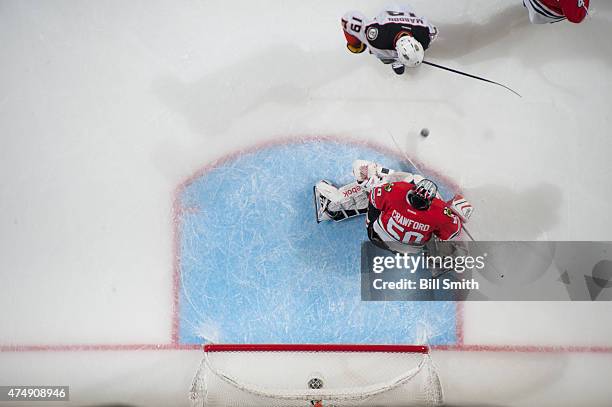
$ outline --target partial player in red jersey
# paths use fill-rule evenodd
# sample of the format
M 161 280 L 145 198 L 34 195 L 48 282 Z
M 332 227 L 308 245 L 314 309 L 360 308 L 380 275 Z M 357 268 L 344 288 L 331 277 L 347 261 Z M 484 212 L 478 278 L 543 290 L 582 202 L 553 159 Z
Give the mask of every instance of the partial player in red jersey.
M 434 237 L 440 240 L 451 240 L 459 235 L 463 225 L 471 218 L 474 208 L 464 197 L 458 194 L 447 202 L 443 201 L 438 193 L 436 184 L 418 174 L 392 170 L 372 161 L 362 160 L 354 160 L 353 165 L 354 182 L 338 187 L 326 180 L 321 180 L 313 187 L 316 218 L 317 222 L 332 221 L 338 222 L 367 214 L 368 237 L 380 247 L 397 252 L 410 252 L 417 251 Z
M 528 9 L 530 21 L 535 24 L 555 23 L 566 19 L 573 23 L 579 23 L 583 21 L 588 14 L 590 0 L 523 0 L 523 4 Z
M 405 252 L 410 246 L 421 247 L 425 244 L 434 236 L 441 240 L 451 240 L 460 234 L 462 227 L 461 221 L 442 199 L 437 197 L 438 189 L 435 183 L 428 179 L 421 179 L 418 183 L 406 182 L 387 183 L 372 189 L 369 195 L 369 205 L 367 214 L 368 236 L 372 242 L 387 249 L 398 252 Z

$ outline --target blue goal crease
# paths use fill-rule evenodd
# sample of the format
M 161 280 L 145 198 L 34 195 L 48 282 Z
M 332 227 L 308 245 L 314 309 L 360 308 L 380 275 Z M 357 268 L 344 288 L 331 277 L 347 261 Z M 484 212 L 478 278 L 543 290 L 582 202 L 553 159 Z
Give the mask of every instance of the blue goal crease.
M 352 162 L 358 158 L 376 161 L 390 168 L 415 171 L 399 159 L 366 146 L 334 141 L 311 141 L 282 144 L 247 153 L 209 171 L 186 186 L 179 197 L 181 207 L 198 209 L 183 212 L 179 218 L 180 244 L 179 338 L 180 344 L 199 344 L 204 342 L 239 343 L 363 343 L 395 344 L 417 342 L 424 331 L 431 344 L 456 344 L 455 302 L 363 302 L 360 298 L 360 244 L 367 239 L 363 217 L 336 223 L 315 223 L 312 188 L 319 179 L 328 179 L 339 185 L 351 182 Z M 449 195 L 451 190 L 437 180 L 443 195 Z

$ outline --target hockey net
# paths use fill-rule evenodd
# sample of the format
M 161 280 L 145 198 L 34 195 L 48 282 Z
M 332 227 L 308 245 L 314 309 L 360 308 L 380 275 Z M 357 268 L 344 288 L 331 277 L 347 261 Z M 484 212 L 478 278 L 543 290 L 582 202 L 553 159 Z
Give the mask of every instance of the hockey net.
M 407 345 L 205 345 L 204 357 L 194 378 L 190 394 L 192 406 L 259 406 L 308 407 L 383 406 L 440 406 L 443 402 L 442 389 L 438 375 L 432 362 L 428 347 Z

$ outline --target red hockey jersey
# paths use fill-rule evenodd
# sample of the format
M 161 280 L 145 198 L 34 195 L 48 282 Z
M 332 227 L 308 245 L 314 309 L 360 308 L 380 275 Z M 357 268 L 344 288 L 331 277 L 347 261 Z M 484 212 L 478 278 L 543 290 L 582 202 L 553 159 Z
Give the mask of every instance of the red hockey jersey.
M 444 201 L 438 198 L 434 199 L 428 210 L 415 210 L 408 201 L 406 194 L 416 186 L 412 183 L 402 182 L 388 183 L 372 189 L 369 196 L 370 201 L 373 206 L 382 212 L 373 226 L 374 230 L 383 241 L 396 241 L 403 244 L 420 245 L 425 244 L 434 235 L 443 240 L 449 240 L 459 235 L 462 226 L 459 218 L 453 214 Z

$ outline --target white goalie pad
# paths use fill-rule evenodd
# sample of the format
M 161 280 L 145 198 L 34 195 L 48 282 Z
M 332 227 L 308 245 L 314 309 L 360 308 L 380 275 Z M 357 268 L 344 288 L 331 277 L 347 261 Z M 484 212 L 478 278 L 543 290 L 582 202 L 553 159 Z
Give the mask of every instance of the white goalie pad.
M 368 195 L 371 189 L 382 184 L 392 182 L 412 182 L 417 183 L 424 178 L 421 175 L 393 170 L 371 161 L 361 160 L 355 160 L 352 165 L 352 171 L 356 181 L 338 188 L 328 181 L 324 180 L 318 182 L 313 188 L 316 219 L 318 223 L 329 220 L 340 221 L 367 213 L 368 203 Z M 459 211 L 458 215 L 462 220 L 470 218 L 472 209 L 470 204 L 462 196 L 456 195 L 457 204 L 453 207 L 450 202 L 452 211 Z M 437 198 L 441 198 L 438 192 Z
M 327 181 L 323 180 L 316 184 L 313 190 L 315 203 L 316 217 L 317 222 L 328 220 L 339 221 L 364 214 L 366 213 L 368 205 L 368 195 L 364 188 L 356 181 L 339 188 Z

